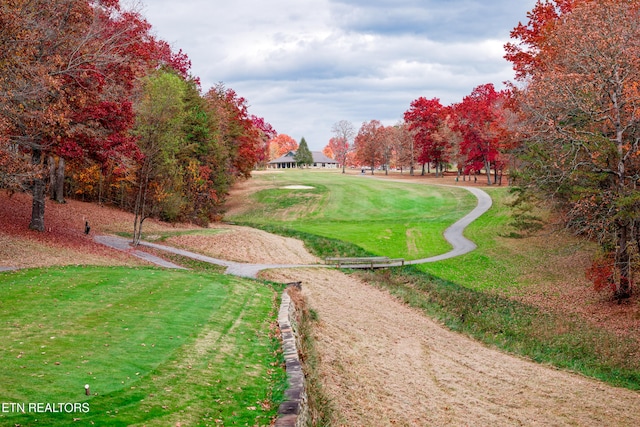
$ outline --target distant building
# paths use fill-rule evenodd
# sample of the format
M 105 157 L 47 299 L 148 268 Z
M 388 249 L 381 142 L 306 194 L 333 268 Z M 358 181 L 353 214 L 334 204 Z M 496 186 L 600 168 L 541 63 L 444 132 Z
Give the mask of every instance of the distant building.
M 297 151 L 289 151 L 288 153 L 268 163 L 269 168 L 280 169 L 296 168 L 297 166 L 294 157 Z M 336 168 L 340 165 L 338 162 L 328 157 L 319 151 L 312 151 L 313 161 L 311 167 L 318 168 Z

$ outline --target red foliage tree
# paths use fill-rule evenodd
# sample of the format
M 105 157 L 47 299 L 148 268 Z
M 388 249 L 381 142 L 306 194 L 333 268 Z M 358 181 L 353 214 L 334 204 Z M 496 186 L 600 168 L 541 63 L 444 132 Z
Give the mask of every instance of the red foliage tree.
M 415 146 L 419 154 L 417 159 L 421 164 L 432 163 L 435 165 L 437 174 L 440 166 L 450 161 L 450 144 L 447 139 L 443 138 L 440 132 L 446 116 L 446 109 L 443 107 L 438 98 L 428 99 L 421 97 L 412 102 L 409 110 L 404 113 L 404 118 L 414 138 Z
M 261 167 L 266 167 L 267 162 L 270 160 L 270 142 L 278 134 L 273 127 L 261 117 L 251 115 L 251 121 L 255 130 L 257 130 L 259 139 L 257 151 L 257 156 L 256 163 Z
M 616 289 L 615 272 L 615 257 L 613 253 L 607 253 L 593 260 L 592 264 L 586 271 L 586 278 L 592 282 L 596 291 L 608 290 L 615 291 Z
M 148 35 L 149 26 L 138 14 L 122 11 L 117 1 L 58 0 L 50 1 L 35 0 L 30 2 L 10 2 L 0 8 L 1 35 L 0 40 L 0 77 L 2 92 L 0 110 L 11 147 L 20 147 L 20 151 L 29 157 L 35 173 L 21 183 L 30 188 L 33 195 L 33 207 L 30 228 L 44 231 L 44 179 L 46 162 L 50 155 L 74 158 L 83 157 L 102 162 L 113 159 L 116 154 L 136 152 L 135 147 L 125 130 L 132 124 L 131 105 L 127 98 L 133 87 L 135 78 L 153 55 L 154 39 Z
M 511 32 L 511 38 L 517 41 L 505 44 L 506 53 L 505 58 L 512 63 L 518 79 L 523 79 L 537 69 L 543 65 L 540 54 L 543 50 L 546 56 L 552 53 L 553 49 L 548 49 L 547 43 L 561 17 L 571 11 L 576 4 L 587 0 L 538 0 L 535 6 L 527 15 L 529 20 L 526 25 L 519 23 Z
M 492 167 L 498 175 L 498 173 L 504 166 L 501 156 L 502 143 L 509 140 L 505 124 L 504 110 L 507 97 L 507 93 L 503 91 L 497 92 L 492 84 L 485 84 L 474 89 L 472 93 L 464 98 L 462 102 L 453 106 L 454 129 L 461 134 L 460 149 L 465 165 L 465 172 L 485 170 L 488 184 L 492 185 L 491 176 Z
M 247 102 L 245 98 L 238 96 L 234 90 L 225 88 L 223 84 L 218 84 L 205 94 L 205 99 L 216 121 L 218 136 L 227 149 L 228 171 L 232 176 L 248 178 L 255 166 L 261 160 L 261 153 L 264 153 L 264 141 L 270 139 L 276 134 L 271 127 L 265 125 L 257 126 L 256 117 L 249 115 Z
M 332 131 L 335 137 L 330 139 L 328 147 L 333 155 L 328 157 L 330 157 L 338 161 L 342 164 L 342 173 L 345 173 L 345 170 L 347 162 L 347 157 L 353 149 L 353 139 L 356 133 L 354 128 L 351 122 L 342 119 L 341 121 L 337 122 L 332 126 Z
M 326 147 L 323 149 L 323 153 L 329 157 L 333 159 L 338 160 L 341 164 L 343 168 L 343 173 L 345 173 L 346 162 L 347 154 L 351 151 L 352 147 L 347 140 L 343 137 L 332 137 Z

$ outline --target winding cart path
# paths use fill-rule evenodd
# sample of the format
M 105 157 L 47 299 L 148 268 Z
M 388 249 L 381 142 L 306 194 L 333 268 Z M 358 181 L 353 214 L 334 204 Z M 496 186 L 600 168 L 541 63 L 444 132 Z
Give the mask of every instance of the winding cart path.
M 444 237 L 452 246 L 452 250 L 446 253 L 428 258 L 406 261 L 405 264 L 410 265 L 420 264 L 438 261 L 466 254 L 476 248 L 475 243 L 466 238 L 463 234 L 466 227 L 492 207 L 492 199 L 487 193 L 480 189 L 472 187 L 462 187 L 476 196 L 478 204 L 471 212 L 445 230 Z M 324 265 L 308 264 L 247 263 L 230 261 L 200 254 L 166 245 L 157 244 L 141 241 L 141 246 L 155 249 L 226 267 L 226 273 L 244 277 L 255 278 L 262 270 L 309 267 L 313 266 L 320 267 L 329 267 Z M 168 262 L 159 257 L 154 256 L 142 251 L 131 248 L 128 239 L 111 236 L 104 236 L 100 235 L 95 237 L 95 241 L 113 248 L 129 252 L 133 255 L 167 268 L 183 268 L 175 264 Z

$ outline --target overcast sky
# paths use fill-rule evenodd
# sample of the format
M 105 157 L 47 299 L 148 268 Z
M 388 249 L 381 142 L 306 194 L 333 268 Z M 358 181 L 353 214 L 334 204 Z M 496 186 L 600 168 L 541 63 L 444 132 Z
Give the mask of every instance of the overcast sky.
M 331 126 L 342 119 L 352 122 L 356 130 L 366 121 L 377 119 L 385 125 L 392 125 L 400 121 L 413 100 L 421 96 L 428 98 L 438 97 L 446 105 L 460 101 L 480 84 L 493 83 L 500 89 L 503 82 L 513 78 L 512 66 L 503 59 L 503 44 L 509 40 L 509 32 L 521 21 L 526 22 L 526 12 L 532 9 L 537 0 L 208 0 L 143 0 L 142 12 L 158 37 L 170 43 L 175 50 L 181 49 L 192 59 L 192 75 L 200 77 L 204 92 L 220 81 L 248 100 L 251 114 L 262 117 L 280 133 L 286 134 L 298 141 L 304 137 L 312 150 L 322 150 L 332 136 Z

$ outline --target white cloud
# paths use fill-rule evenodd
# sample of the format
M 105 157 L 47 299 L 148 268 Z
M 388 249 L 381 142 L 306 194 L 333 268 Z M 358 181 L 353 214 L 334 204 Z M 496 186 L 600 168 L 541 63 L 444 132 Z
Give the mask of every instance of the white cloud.
M 458 102 L 477 85 L 492 82 L 497 86 L 512 78 L 511 66 L 503 58 L 503 45 L 508 39 L 508 34 L 535 4 L 535 0 L 498 0 L 490 2 L 478 0 L 341 0 L 236 0 L 232 2 L 147 0 L 143 12 L 160 37 L 188 54 L 192 61 L 192 73 L 201 78 L 204 91 L 221 81 L 249 101 L 251 113 L 265 118 L 278 131 L 299 140 L 304 136 L 312 149 L 321 150 L 331 137 L 331 125 L 340 120 L 350 120 L 357 128 L 365 121 L 377 119 L 386 124 L 393 124 L 400 119 L 412 100 L 420 96 L 440 98 L 444 104 Z

